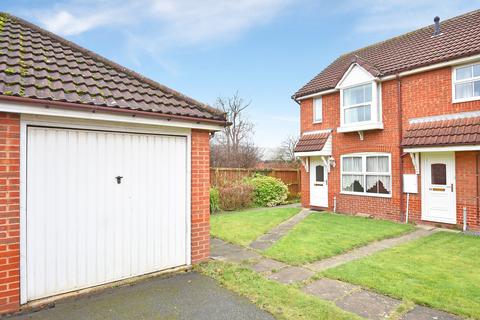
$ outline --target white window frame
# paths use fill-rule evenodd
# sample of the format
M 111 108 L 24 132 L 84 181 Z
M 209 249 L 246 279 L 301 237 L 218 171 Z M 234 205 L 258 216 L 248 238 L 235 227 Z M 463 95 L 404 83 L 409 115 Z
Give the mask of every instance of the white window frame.
M 368 81 L 345 87 L 340 88 L 340 132 L 344 132 L 355 131 L 355 129 L 361 130 L 378 129 L 383 129 L 382 121 L 381 102 L 379 99 L 381 98 L 381 85 L 375 81 Z M 360 86 L 366 85 L 371 83 L 372 87 L 372 97 L 370 105 L 370 111 L 371 113 L 370 120 L 350 123 L 345 123 L 345 110 L 356 106 L 365 105 L 364 103 L 360 104 L 352 105 L 345 107 L 344 104 L 344 90 L 349 89 Z
M 455 85 L 458 84 L 480 81 L 480 76 L 474 77 L 467 79 L 460 80 L 456 81 L 456 71 L 461 68 L 477 65 L 480 65 L 480 61 L 476 61 L 478 62 L 462 65 L 456 66 L 452 68 L 452 102 L 455 103 L 465 102 L 472 101 L 480 100 L 480 96 L 475 96 L 467 98 L 459 99 L 456 98 L 456 94 Z
M 392 179 L 392 170 L 391 153 L 386 153 L 369 152 L 367 153 L 354 153 L 341 155 L 340 172 L 341 170 L 340 179 L 340 193 L 352 195 L 373 197 L 390 198 L 392 197 L 393 182 Z M 369 193 L 367 192 L 366 179 L 368 175 L 372 176 L 381 175 L 390 177 L 390 194 Z M 373 156 L 387 156 L 389 165 L 389 172 L 367 172 L 366 165 L 366 158 Z M 348 175 L 363 175 L 364 192 L 346 191 L 343 190 L 343 174 Z M 344 158 L 348 158 L 351 157 L 362 157 L 362 172 L 343 172 L 343 164 Z
M 323 122 L 323 103 L 322 96 L 318 97 L 313 99 L 313 122 L 314 124 Z M 316 117 L 318 116 L 317 111 L 317 105 L 318 101 L 320 104 L 320 117 Z

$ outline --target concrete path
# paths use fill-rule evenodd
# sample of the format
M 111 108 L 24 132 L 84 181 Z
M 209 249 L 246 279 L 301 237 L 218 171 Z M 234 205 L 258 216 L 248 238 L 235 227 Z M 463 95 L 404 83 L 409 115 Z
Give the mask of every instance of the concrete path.
M 303 220 L 309 215 L 310 215 L 311 211 L 307 209 L 303 209 L 299 213 L 275 227 L 265 234 L 261 236 L 256 240 L 252 242 L 249 246 L 254 249 L 259 250 L 265 250 L 270 247 L 281 238 L 287 234 L 294 226 Z
M 425 227 L 402 236 L 374 242 L 370 244 L 336 256 L 322 260 L 317 261 L 306 265 L 304 267 L 313 271 L 318 272 L 341 265 L 348 262 L 366 257 L 383 250 L 411 241 L 427 236 L 438 231 L 438 230 L 433 227 Z
M 224 242 L 218 239 L 211 239 L 211 252 L 212 258 L 233 262 L 247 262 L 248 267 L 269 279 L 283 283 L 290 284 L 307 280 L 316 273 L 375 253 L 392 247 L 430 235 L 438 231 L 434 228 L 424 227 L 408 234 L 395 238 L 379 241 L 338 256 L 323 260 L 304 266 L 293 266 L 277 261 L 263 257 L 252 249 Z M 402 302 L 398 300 L 365 289 L 359 286 L 336 280 L 322 278 L 307 285 L 303 288 L 304 292 L 335 303 L 340 308 L 368 319 L 384 319 L 394 312 Z M 462 318 L 441 311 L 421 306 L 415 306 L 414 308 L 402 316 L 400 320 L 458 320 Z
M 303 291 L 307 293 L 332 302 L 342 309 L 351 312 L 368 319 L 379 320 L 384 319 L 395 311 L 402 301 L 395 299 L 364 289 L 359 286 L 345 282 L 324 278 L 313 282 L 304 287 Z M 416 306 L 400 318 L 406 320 L 458 320 L 462 318 L 444 312 L 421 306 Z
M 34 319 L 39 320 L 43 319 L 56 320 L 72 319 L 79 320 L 98 320 L 165 319 L 177 319 L 218 320 L 231 319 L 242 320 L 246 319 L 265 320 L 275 320 L 272 315 L 259 309 L 247 299 L 217 285 L 215 281 L 207 277 L 194 272 L 189 272 L 165 277 L 158 277 L 145 280 L 132 285 L 114 288 L 87 296 L 79 297 L 57 302 L 55 307 L 32 313 L 16 316 L 8 319 Z

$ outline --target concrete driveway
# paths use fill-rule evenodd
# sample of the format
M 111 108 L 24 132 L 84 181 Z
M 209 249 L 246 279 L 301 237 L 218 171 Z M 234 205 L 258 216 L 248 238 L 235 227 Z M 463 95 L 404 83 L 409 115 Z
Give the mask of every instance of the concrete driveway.
M 214 280 L 194 272 L 188 272 L 165 277 L 152 278 L 132 285 L 109 289 L 92 295 L 68 299 L 58 302 L 55 307 L 28 314 L 15 316 L 8 319 L 39 319 L 59 320 L 69 319 L 73 320 L 80 319 L 140 319 L 194 319 L 199 320 L 234 319 L 269 320 L 274 319 L 272 315 L 259 309 L 244 298 L 217 285 Z

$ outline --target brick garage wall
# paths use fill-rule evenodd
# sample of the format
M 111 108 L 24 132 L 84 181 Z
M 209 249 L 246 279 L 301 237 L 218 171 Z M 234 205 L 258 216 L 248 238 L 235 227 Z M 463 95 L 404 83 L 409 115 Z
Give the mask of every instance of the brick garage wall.
M 20 118 L 18 114 L 0 113 L 0 313 L 13 312 L 19 310 L 20 296 L 20 239 L 19 232 L 20 226 L 19 217 L 20 203 L 19 205 L 20 181 Z
M 191 168 L 192 173 L 191 180 L 191 202 L 191 255 L 192 263 L 198 263 L 209 258 L 210 252 L 210 203 L 209 199 L 210 177 L 210 161 L 209 157 L 210 151 L 210 146 L 209 144 L 210 136 L 208 131 L 200 130 L 192 130 L 191 139 Z

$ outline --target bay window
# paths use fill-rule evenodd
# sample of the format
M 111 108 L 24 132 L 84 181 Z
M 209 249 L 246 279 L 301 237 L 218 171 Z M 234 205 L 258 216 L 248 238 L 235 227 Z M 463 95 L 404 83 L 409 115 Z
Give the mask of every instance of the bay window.
M 480 99 L 480 63 L 476 63 L 471 65 L 459 67 L 454 69 L 453 78 L 453 101 L 456 102 L 466 101 Z
M 391 196 L 391 175 L 390 154 L 377 154 L 370 153 L 366 154 L 359 154 L 345 155 L 341 157 L 341 181 L 342 193 L 347 193 L 376 196 Z

